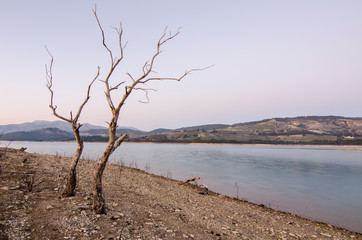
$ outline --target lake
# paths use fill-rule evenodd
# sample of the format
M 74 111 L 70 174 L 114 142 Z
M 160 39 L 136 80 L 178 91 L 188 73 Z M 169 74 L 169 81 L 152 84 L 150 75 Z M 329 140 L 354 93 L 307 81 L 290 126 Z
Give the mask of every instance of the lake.
M 355 147 L 315 146 L 235 145 L 201 145 L 179 144 L 159 144 L 125 143 L 118 148 L 111 157 L 110 162 L 117 163 L 122 163 L 128 166 L 136 167 L 158 175 L 161 175 L 184 181 L 191 177 L 201 177 L 204 183 L 213 191 L 230 196 L 260 204 L 279 210 L 292 213 L 306 218 L 331 224 L 362 233 L 362 151 L 356 150 Z M 27 147 L 28 152 L 71 156 L 75 150 L 76 144 L 67 142 L 11 142 L 10 147 L 14 148 Z M 85 143 L 83 158 L 94 160 L 100 156 L 106 143 Z M 6 145 L 5 141 L 0 143 L 1 147 Z

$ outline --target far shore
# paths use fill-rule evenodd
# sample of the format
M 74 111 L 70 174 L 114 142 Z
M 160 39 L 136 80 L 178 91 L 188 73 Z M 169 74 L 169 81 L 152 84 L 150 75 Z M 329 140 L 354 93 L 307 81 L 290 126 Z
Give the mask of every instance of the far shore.
M 291 144 L 268 144 L 246 143 L 201 143 L 197 143 L 193 142 L 189 143 L 185 142 L 138 142 L 126 141 L 121 144 L 171 144 L 192 145 L 231 145 L 252 146 L 285 146 L 306 147 L 327 147 L 332 149 L 322 149 L 325 150 L 336 150 L 357 151 L 362 151 L 362 145 L 337 145 L 325 144 L 327 145 L 319 144 Z M 76 143 L 76 141 L 31 141 L 25 140 L 27 141 L 13 141 L 15 142 L 57 142 L 62 143 L 66 142 L 67 143 Z M 94 141 L 91 142 L 85 142 L 86 144 L 89 143 L 102 143 L 106 144 L 107 142 Z M 4 140 L 0 140 L 0 144 L 2 142 L 7 143 L 12 142 L 12 141 Z

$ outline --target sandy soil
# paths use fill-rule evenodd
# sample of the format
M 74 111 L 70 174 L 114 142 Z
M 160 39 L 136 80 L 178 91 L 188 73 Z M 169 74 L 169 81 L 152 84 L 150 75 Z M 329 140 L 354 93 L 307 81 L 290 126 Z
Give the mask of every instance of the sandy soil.
M 60 198 L 61 184 L 70 159 L 65 157 L 46 155 L 32 154 L 13 149 L 8 149 L 0 148 L 0 240 L 5 239 L 362 239 L 362 235 L 321 223 L 314 222 L 291 214 L 281 212 L 207 191 L 192 185 L 149 174 L 139 170 L 121 166 L 109 164 L 106 169 L 103 182 L 108 208 L 107 215 L 96 215 L 90 209 L 92 200 L 91 183 L 94 162 L 83 160 L 78 165 L 78 184 L 76 196 L 68 198 Z

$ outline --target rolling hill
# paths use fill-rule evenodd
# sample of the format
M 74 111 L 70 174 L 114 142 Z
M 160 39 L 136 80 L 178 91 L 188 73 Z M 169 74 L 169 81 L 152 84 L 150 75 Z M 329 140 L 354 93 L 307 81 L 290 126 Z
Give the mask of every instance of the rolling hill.
M 208 143 L 261 143 L 284 144 L 362 144 L 362 118 L 350 118 L 334 116 L 308 116 L 306 117 L 284 118 L 273 118 L 254 122 L 240 123 L 229 126 L 225 125 L 220 127 L 211 128 L 199 126 L 196 128 L 184 128 L 166 133 L 142 135 L 143 136 L 131 136 L 129 141 L 162 142 Z
M 0 140 L 17 141 L 68 141 L 75 140 L 75 138 L 73 134 L 69 132 L 56 128 L 42 128 L 44 129 L 40 129 L 28 131 L 19 131 L 7 133 L 2 135 Z
M 214 124 L 185 127 L 173 130 L 169 129 L 158 129 L 148 132 L 143 131 L 133 128 L 117 128 L 117 134 L 121 134 L 125 133 L 130 134 L 126 141 L 135 142 L 155 142 L 196 143 L 250 143 L 275 144 L 362 144 L 362 118 L 353 118 L 334 116 L 302 116 L 304 117 L 284 118 L 275 118 L 258 121 L 242 123 L 237 123 L 232 125 L 220 124 Z M 32 141 L 66 141 L 74 139 L 73 133 L 71 132 L 69 124 L 61 121 L 52 122 L 40 121 L 15 125 L 6 125 L 0 126 L 0 132 L 3 132 L 1 140 Z M 85 141 L 108 141 L 108 130 L 104 127 L 96 126 L 85 123 L 81 130 L 81 134 Z M 52 126 L 50 127 L 38 128 L 44 126 Z M 9 132 L 17 129 L 18 131 Z

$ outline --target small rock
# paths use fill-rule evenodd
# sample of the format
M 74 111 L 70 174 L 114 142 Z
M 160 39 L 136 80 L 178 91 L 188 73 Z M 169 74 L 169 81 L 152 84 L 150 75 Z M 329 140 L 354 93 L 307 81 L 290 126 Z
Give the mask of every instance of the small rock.
M 294 238 L 298 238 L 297 237 L 295 234 L 291 233 L 289 233 L 289 237 L 290 236 Z
M 49 205 L 45 208 L 48 210 L 54 209 L 55 208 L 51 205 Z
M 7 186 L 1 188 L 2 190 L 6 190 L 6 191 L 11 189 Z
M 216 218 L 215 217 L 214 214 L 211 214 L 210 217 L 212 219 Z
M 167 233 L 172 233 L 174 231 L 172 230 L 166 230 Z
M 332 236 L 326 233 L 321 233 L 319 234 L 326 237 L 330 237 L 328 238 L 332 237 Z
M 189 238 L 194 238 L 194 235 L 192 234 L 188 235 L 191 237 Z
M 116 220 L 120 218 L 120 216 L 118 215 L 111 215 L 110 218 L 112 220 Z
M 80 227 L 83 228 L 81 227 L 85 227 L 85 223 L 81 222 L 83 223 L 80 223 Z
M 56 191 L 60 190 L 57 188 L 52 189 L 55 191 Z
M 190 238 L 185 234 L 183 234 L 183 237 L 186 239 Z

